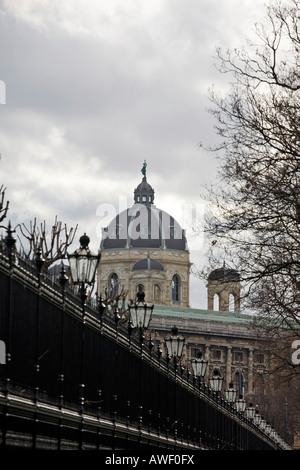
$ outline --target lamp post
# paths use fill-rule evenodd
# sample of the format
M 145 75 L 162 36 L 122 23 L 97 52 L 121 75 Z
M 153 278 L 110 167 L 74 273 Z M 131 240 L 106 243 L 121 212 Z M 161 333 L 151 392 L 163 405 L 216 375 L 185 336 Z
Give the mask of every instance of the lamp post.
M 140 333 L 140 337 L 141 347 L 143 342 L 144 336 L 144 331 L 148 329 L 152 316 L 154 305 L 149 303 L 145 303 L 145 294 L 141 288 L 137 293 L 137 302 L 129 305 L 129 309 L 131 321 L 131 325 L 133 329 L 137 329 Z
M 12 266 L 13 258 L 13 254 L 15 246 L 16 240 L 12 234 L 16 231 L 11 229 L 11 225 L 10 220 L 8 226 L 7 230 L 7 234 L 5 238 L 5 240 L 6 248 L 9 259 L 10 269 Z
M 258 408 L 257 410 L 256 408 L 254 417 L 253 421 L 255 425 L 259 426 L 261 421 L 261 415 L 259 413 Z
M 178 336 L 178 328 L 174 325 L 171 331 L 172 335 L 165 338 L 165 342 L 167 349 L 168 357 L 173 359 L 174 363 L 175 381 L 175 385 L 174 414 L 174 428 L 175 442 L 177 438 L 177 379 L 176 374 L 178 363 L 182 355 L 185 338 Z
M 7 230 L 7 234 L 5 238 L 6 251 L 9 259 L 10 270 L 9 285 L 9 308 L 8 308 L 4 323 L 4 324 L 6 351 L 5 361 L 6 365 L 6 393 L 8 393 L 8 389 L 10 380 L 10 367 L 11 357 L 10 350 L 11 346 L 10 342 L 11 330 L 11 307 L 13 299 L 12 296 L 12 270 L 14 259 L 14 255 L 16 240 L 12 234 L 16 231 L 11 229 L 11 223 L 9 222 Z
M 236 408 L 237 412 L 242 413 L 244 413 L 246 408 L 246 402 L 244 398 L 243 399 L 243 395 L 239 395 L 239 399 L 236 402 Z
M 40 298 L 41 294 L 40 290 L 41 284 L 41 272 L 45 261 L 43 257 L 42 252 L 40 245 L 39 245 L 36 252 L 34 259 L 35 264 L 37 269 L 39 290 L 38 295 L 37 317 L 36 320 L 36 333 L 35 356 L 35 362 L 34 366 L 35 372 L 35 399 L 37 402 L 38 396 L 38 373 L 40 368 L 39 365 L 39 338 L 40 316 Z
M 223 378 L 220 374 L 218 370 L 219 369 L 214 369 L 213 375 L 210 379 L 210 388 L 211 388 L 213 392 L 217 393 L 221 392 L 223 383 Z
M 199 383 L 199 388 L 200 390 L 202 384 L 200 380 L 204 378 L 207 368 L 208 361 L 203 359 L 202 351 L 197 354 L 198 357 L 196 359 L 192 359 L 191 362 L 193 371 L 194 379 L 194 381 L 196 377 L 198 377 Z M 201 430 L 200 433 L 200 443 L 202 438 L 201 434 Z M 195 398 L 195 403 L 196 401 L 196 396 Z
M 209 380 L 210 388 L 215 395 L 216 395 L 216 399 L 219 400 L 219 395 L 222 389 L 223 383 L 223 377 L 221 376 L 219 371 L 215 368 L 213 372 L 213 374 Z M 213 408 L 212 413 L 212 419 L 211 417 L 213 424 L 213 429 L 212 434 L 215 435 L 215 431 L 218 427 L 218 421 L 219 415 L 216 410 L 217 409 Z M 219 439 L 218 438 L 216 442 L 214 439 L 214 447 L 218 449 L 218 444 Z
M 69 263 L 71 276 L 74 285 L 79 285 L 79 294 L 81 299 L 82 315 L 81 359 L 80 370 L 79 398 L 80 409 L 80 413 L 83 413 L 84 398 L 83 393 L 84 385 L 84 347 L 85 333 L 84 329 L 85 323 L 85 304 L 87 296 L 86 290 L 88 286 L 92 285 L 94 281 L 98 264 L 100 259 L 100 253 L 94 254 L 90 251 L 89 246 L 90 238 L 85 234 L 79 238 L 80 248 L 78 249 L 72 254 L 67 255 Z M 81 427 L 80 438 L 80 448 L 82 445 L 82 429 Z
M 70 267 L 70 271 L 72 279 L 74 285 L 79 285 L 79 294 L 81 298 L 82 304 L 82 312 L 84 315 L 85 301 L 87 296 L 86 291 L 87 286 L 92 285 L 94 281 L 98 264 L 101 256 L 100 253 L 94 255 L 90 250 L 88 246 L 90 241 L 89 237 L 85 234 L 79 238 L 80 246 L 81 247 L 72 254 L 67 254 L 68 258 Z
M 141 437 L 141 429 L 143 418 L 142 393 L 142 370 L 143 350 L 144 332 L 148 329 L 152 316 L 154 305 L 149 303 L 145 303 L 145 293 L 140 286 L 136 296 L 138 301 L 129 305 L 130 318 L 129 329 L 130 332 L 133 328 L 134 329 L 138 330 L 139 334 L 140 346 L 141 351 L 140 362 L 140 383 L 139 398 L 140 404 L 138 408 L 139 410 L 139 437 Z
M 268 422 L 265 427 L 265 432 L 268 436 L 270 434 L 271 430 L 272 429 L 270 424 Z
M 235 402 L 237 393 L 237 390 L 233 388 L 233 384 L 232 381 L 229 385 L 229 387 L 226 391 L 225 389 L 225 397 L 228 403 L 229 402 L 231 404 Z
M 202 353 L 199 353 L 199 355 L 196 359 L 192 359 L 191 361 L 193 372 L 195 377 L 199 377 L 199 380 L 203 379 L 205 375 L 207 367 L 208 361 L 204 360 L 202 357 Z
M 254 409 L 252 402 L 251 404 L 250 402 L 249 407 L 246 408 L 246 417 L 251 420 L 253 420 L 255 415 L 255 407 Z
M 37 305 L 36 328 L 35 350 L 34 365 L 34 382 L 35 380 L 34 389 L 34 400 L 37 405 L 39 395 L 39 373 L 40 369 L 39 360 L 39 342 L 40 320 L 40 313 L 41 291 L 41 272 L 45 261 L 43 257 L 42 252 L 40 245 L 39 245 L 35 254 L 34 261 L 37 269 L 38 279 L 38 294 Z M 33 445 L 34 450 L 36 446 L 37 428 L 38 424 L 37 412 L 35 412 L 34 421 Z
M 64 370 L 64 336 L 65 330 L 64 332 L 65 310 L 65 287 L 68 281 L 68 277 L 62 260 L 61 265 L 60 271 L 59 282 L 61 287 L 62 297 L 62 310 L 61 321 L 60 344 L 60 373 L 58 379 L 60 384 L 59 393 L 59 405 L 61 409 L 63 405 L 63 392 Z
M 4 325 L 5 351 L 5 380 L 5 393 L 6 397 L 8 397 L 10 381 L 10 374 L 11 352 L 10 354 L 11 347 L 11 343 L 10 339 L 11 335 L 11 324 L 12 320 L 11 316 L 12 312 L 12 303 L 13 299 L 12 294 L 12 279 L 13 255 L 16 241 L 12 234 L 14 231 L 11 230 L 11 225 L 9 221 L 7 230 L 7 234 L 5 238 L 5 250 L 8 256 L 9 260 L 10 271 L 8 289 L 9 306 L 6 310 L 6 314 L 4 318 Z M 8 409 L 3 413 L 4 419 L 2 430 L 2 435 L 3 437 L 2 441 L 5 449 L 6 443 L 6 435 L 7 427 L 6 429 L 7 418 L 9 415 Z M 9 400 L 7 398 L 6 402 L 8 407 Z
M 259 428 L 263 430 L 264 431 L 266 427 L 267 423 L 265 419 L 262 418 L 259 425 Z
M 175 326 L 171 329 L 172 335 L 166 338 L 165 339 L 165 343 L 167 348 L 168 356 L 174 360 L 174 365 L 176 369 L 177 361 L 181 359 L 184 344 L 185 340 L 185 338 L 181 337 L 178 336 L 178 328 Z

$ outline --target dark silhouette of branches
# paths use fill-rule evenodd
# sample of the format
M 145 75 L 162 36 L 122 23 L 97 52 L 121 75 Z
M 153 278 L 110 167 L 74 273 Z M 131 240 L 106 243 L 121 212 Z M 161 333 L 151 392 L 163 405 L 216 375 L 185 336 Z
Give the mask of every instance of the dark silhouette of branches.
M 46 226 L 46 222 L 37 223 L 36 217 L 33 221 L 29 221 L 29 226 L 24 223 L 18 224 L 16 228 L 19 232 L 17 235 L 20 243 L 19 255 L 28 260 L 33 260 L 38 248 L 40 247 L 42 255 L 45 260 L 44 267 L 46 269 L 57 260 L 65 258 L 68 248 L 73 242 L 77 230 L 77 226 L 68 230 L 67 225 L 58 220 L 57 215 L 49 233 Z M 26 242 L 27 246 L 23 246 Z
M 5 201 L 5 195 L 6 189 L 2 184 L 0 187 L 0 223 L 6 218 L 9 206 L 9 201 Z M 2 225 L 0 225 L 1 228 L 6 228 Z

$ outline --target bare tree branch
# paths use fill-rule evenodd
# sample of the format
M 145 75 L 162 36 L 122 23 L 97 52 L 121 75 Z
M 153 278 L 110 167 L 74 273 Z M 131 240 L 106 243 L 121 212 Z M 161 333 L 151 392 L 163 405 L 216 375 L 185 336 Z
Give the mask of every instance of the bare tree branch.
M 0 187 L 0 222 L 1 222 L 6 218 L 9 206 L 9 201 L 6 201 L 5 203 L 5 193 L 6 189 L 2 184 Z M 1 228 L 7 228 L 2 225 L 0 225 Z
M 29 227 L 23 223 L 17 225 L 16 230 L 18 229 L 20 233 L 17 235 L 21 248 L 18 253 L 25 259 L 32 260 L 39 246 L 41 249 L 45 262 L 44 267 L 47 268 L 57 260 L 65 258 L 68 248 L 73 242 L 77 229 L 78 225 L 74 228 L 68 230 L 67 225 L 58 220 L 56 215 L 55 220 L 50 233 L 48 233 L 45 220 L 38 225 L 35 217 L 33 221 L 29 221 Z M 26 248 L 24 245 L 26 243 Z

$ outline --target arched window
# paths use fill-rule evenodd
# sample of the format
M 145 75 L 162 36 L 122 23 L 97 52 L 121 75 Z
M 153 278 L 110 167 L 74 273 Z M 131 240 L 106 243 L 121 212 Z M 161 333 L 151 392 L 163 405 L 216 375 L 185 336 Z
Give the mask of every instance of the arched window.
M 213 299 L 213 310 L 219 311 L 220 307 L 220 299 L 219 294 L 214 294 Z
M 118 295 L 119 291 L 119 284 L 118 275 L 115 273 L 114 273 L 110 276 L 109 281 L 109 289 L 110 293 L 114 295 Z
M 154 289 L 153 296 L 154 302 L 160 302 L 161 298 L 161 290 L 159 285 L 158 284 L 154 284 L 153 289 Z
M 234 312 L 235 310 L 235 296 L 233 294 L 229 294 L 229 310 L 230 312 Z
M 241 372 L 239 371 L 237 372 L 236 372 L 233 378 L 233 381 L 234 387 L 237 391 L 237 396 L 241 394 L 243 394 L 244 385 L 243 382 L 243 376 Z
M 172 279 L 172 300 L 175 301 L 179 301 L 180 299 L 180 280 L 178 276 L 178 275 L 175 274 Z

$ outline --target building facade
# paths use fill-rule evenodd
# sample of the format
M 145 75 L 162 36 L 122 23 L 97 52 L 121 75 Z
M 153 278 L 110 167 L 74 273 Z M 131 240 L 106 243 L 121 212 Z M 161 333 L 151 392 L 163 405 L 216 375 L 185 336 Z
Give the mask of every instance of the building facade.
M 154 304 L 151 331 L 152 338 L 162 344 L 174 325 L 185 338 L 185 342 L 182 361 L 189 368 L 192 360 L 201 354 L 209 363 L 207 376 L 216 368 L 224 378 L 224 386 L 228 387 L 231 381 L 239 393 L 250 398 L 256 393 L 264 388 L 264 380 L 268 365 L 268 358 L 262 348 L 257 342 L 252 326 L 253 317 L 240 313 L 240 300 L 241 284 L 239 274 L 225 265 L 212 271 L 207 280 L 207 310 L 192 309 L 189 305 L 189 285 L 191 264 L 185 231 L 172 216 L 154 206 L 154 190 L 147 180 L 145 166 L 142 181 L 134 191 L 134 205 L 117 215 L 103 231 L 100 249 L 101 255 L 98 271 L 97 292 L 109 291 L 118 294 L 121 288 L 126 289 L 128 301 L 135 301 L 137 292 L 141 287 L 145 294 L 146 301 Z
M 97 290 L 99 294 L 107 289 L 118 294 L 122 287 L 128 292 L 128 298 L 135 299 L 139 287 L 143 287 L 147 301 L 162 305 L 172 305 L 188 307 L 189 303 L 190 257 L 185 233 L 177 221 L 170 214 L 154 206 L 154 191 L 151 185 L 147 182 L 145 171 L 142 181 L 134 191 L 134 203 L 131 207 L 117 215 L 102 232 L 102 239 L 100 248 L 101 254 L 101 260 L 99 264 Z

